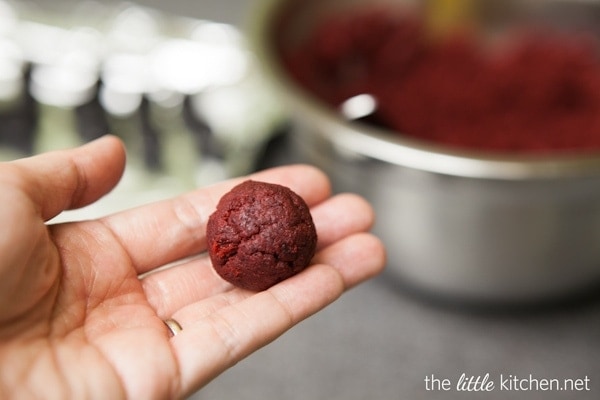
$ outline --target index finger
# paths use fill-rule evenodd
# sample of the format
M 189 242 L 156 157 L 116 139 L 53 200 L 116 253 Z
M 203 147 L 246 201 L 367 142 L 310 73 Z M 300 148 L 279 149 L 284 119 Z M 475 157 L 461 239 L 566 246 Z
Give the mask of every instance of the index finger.
M 206 246 L 205 230 L 207 221 L 220 198 L 234 186 L 244 180 L 251 179 L 285 185 L 297 193 L 311 206 L 317 204 L 327 198 L 331 192 L 330 182 L 324 173 L 313 167 L 305 165 L 296 165 L 275 168 L 259 172 L 246 177 L 229 180 L 167 200 L 139 207 L 102 218 L 100 221 L 111 230 L 113 234 L 127 252 L 139 275 L 166 264 L 205 250 Z
M 82 146 L 72 149 L 54 151 L 0 164 L 2 171 L 0 177 L 3 183 L 24 193 L 34 206 L 42 219 L 46 221 L 52 218 L 64 210 L 81 207 L 99 199 L 117 184 L 125 166 L 125 150 L 121 141 L 112 135 L 107 135 L 101 138 Z

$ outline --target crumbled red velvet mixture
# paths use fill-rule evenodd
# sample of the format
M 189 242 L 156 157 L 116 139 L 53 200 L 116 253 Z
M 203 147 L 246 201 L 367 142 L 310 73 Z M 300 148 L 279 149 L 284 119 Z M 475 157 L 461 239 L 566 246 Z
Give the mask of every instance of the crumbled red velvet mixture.
M 550 152 L 568 150 L 600 150 L 600 75 L 599 42 L 580 34 L 529 30 L 513 34 L 493 51 L 483 47 L 474 36 L 462 33 L 436 40 L 427 35 L 424 25 L 416 18 L 378 10 L 361 10 L 355 13 L 332 16 L 324 20 L 301 45 L 282 52 L 285 64 L 292 75 L 300 84 L 336 108 L 343 100 L 361 93 L 373 94 L 378 101 L 378 110 L 371 120 L 402 134 L 456 147 L 493 151 Z

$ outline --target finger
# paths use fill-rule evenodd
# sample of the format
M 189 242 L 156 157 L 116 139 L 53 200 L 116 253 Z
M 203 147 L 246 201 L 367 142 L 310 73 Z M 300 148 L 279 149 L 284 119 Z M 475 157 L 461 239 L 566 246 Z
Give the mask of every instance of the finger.
M 252 352 L 272 341 L 293 326 L 337 299 L 346 289 L 380 272 L 383 266 L 385 258 L 381 242 L 369 234 L 356 234 L 335 244 L 326 259 L 333 257 L 331 264 L 315 264 L 299 274 L 280 283 L 265 291 L 254 294 L 236 289 L 215 299 L 188 306 L 173 316 L 183 327 L 183 331 L 171 340 L 180 367 L 183 389 L 190 393 Z M 348 252 L 354 257 L 351 263 L 344 263 L 346 258 L 339 256 Z M 361 249 L 352 251 L 355 246 Z
M 318 249 L 323 248 L 352 233 L 370 230 L 376 217 L 370 204 L 364 199 L 357 195 L 349 193 L 345 193 L 336 196 L 326 202 L 319 204 L 311 209 L 311 214 L 313 218 L 318 235 Z
M 178 310 L 187 305 L 230 290 L 234 287 L 218 275 L 214 269 L 207 254 L 203 254 L 179 265 L 150 274 L 142 279 L 143 289 L 150 304 L 160 318 L 165 319 L 170 317 Z
M 380 272 L 385 260 L 385 254 L 381 242 L 375 237 L 369 234 L 359 234 L 351 236 L 331 246 L 318 254 L 315 258 L 315 265 L 328 265 L 337 269 L 341 274 L 345 289 L 353 287 L 365 280 Z M 214 294 L 183 305 L 178 309 L 166 314 L 158 316 L 164 319 L 174 317 L 178 320 L 185 321 L 197 321 L 226 306 L 232 305 L 256 293 L 250 291 L 239 289 L 228 284 L 221 279 L 223 287 L 227 287 L 228 290 L 219 292 L 215 291 Z
M 234 179 L 167 200 L 126 211 L 106 217 L 101 220 L 113 233 L 128 253 L 139 274 L 143 273 L 173 261 L 201 252 L 206 248 L 205 233 L 208 218 L 215 208 L 219 198 L 237 184 L 246 179 L 253 179 L 286 185 L 300 195 L 310 205 L 317 204 L 329 196 L 331 190 L 327 176 L 313 166 L 297 165 L 276 168 L 260 172 L 247 177 Z
M 44 220 L 48 220 L 65 210 L 84 206 L 98 199 L 112 189 L 118 182 L 123 172 L 125 164 L 125 153 L 123 145 L 116 137 L 108 135 L 78 148 L 51 152 L 2 164 L 2 182 L 10 186 L 15 187 L 27 195 L 31 200 Z
M 322 263 L 327 264 L 341 271 L 346 288 L 351 288 L 380 272 L 383 268 L 386 262 L 386 253 L 385 248 L 381 241 L 375 236 L 369 233 L 358 233 L 333 244 L 324 249 L 315 255 L 313 262 L 317 264 Z
M 166 318 L 172 315 L 174 311 L 186 305 L 226 290 L 230 287 L 213 269 L 208 257 L 204 255 L 184 263 L 175 267 L 153 273 L 143 279 L 142 283 L 148 299 L 159 315 Z M 311 210 L 317 230 L 319 241 L 317 248 L 321 249 L 349 235 L 370 229 L 374 219 L 374 215 L 371 207 L 363 198 L 350 194 L 342 194 L 333 197 L 319 204 Z

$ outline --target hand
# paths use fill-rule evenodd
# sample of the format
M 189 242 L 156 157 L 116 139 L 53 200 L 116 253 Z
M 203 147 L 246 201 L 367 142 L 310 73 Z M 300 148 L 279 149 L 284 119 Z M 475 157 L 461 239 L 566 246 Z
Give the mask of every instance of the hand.
M 118 139 L 108 136 L 77 149 L 55 152 L 0 164 L 0 330 L 0 398 L 48 398 L 157 399 L 185 397 L 246 356 L 281 335 L 286 330 L 338 298 L 347 289 L 377 274 L 383 267 L 385 255 L 381 243 L 367 232 L 375 218 L 369 205 L 359 197 L 347 194 L 330 197 L 329 182 L 321 172 L 309 166 L 281 167 L 252 175 L 253 179 L 285 184 L 303 197 L 311 207 L 320 242 L 312 265 L 301 273 L 263 292 L 255 293 L 233 287 L 215 274 L 205 253 L 205 224 L 221 196 L 242 179 L 235 179 L 164 201 L 94 220 L 53 225 L 45 223 L 63 210 L 80 207 L 99 199 L 118 182 L 126 162 L 123 147 Z M 184 329 L 172 338 L 163 320 L 176 319 Z

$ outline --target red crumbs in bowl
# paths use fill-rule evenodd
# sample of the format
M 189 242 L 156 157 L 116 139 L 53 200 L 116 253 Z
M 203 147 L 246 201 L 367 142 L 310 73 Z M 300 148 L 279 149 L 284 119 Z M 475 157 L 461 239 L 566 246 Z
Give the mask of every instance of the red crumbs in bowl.
M 533 30 L 516 33 L 493 51 L 483 48 L 473 35 L 459 34 L 440 40 L 432 40 L 426 35 L 424 24 L 412 16 L 401 16 L 379 10 L 363 10 L 355 13 L 329 17 L 323 21 L 301 45 L 283 52 L 284 63 L 293 77 L 304 87 L 334 107 L 352 96 L 363 93 L 372 94 L 378 101 L 378 109 L 371 121 L 406 135 L 455 147 L 493 151 L 546 152 L 600 149 L 600 65 L 599 42 L 583 35 Z

